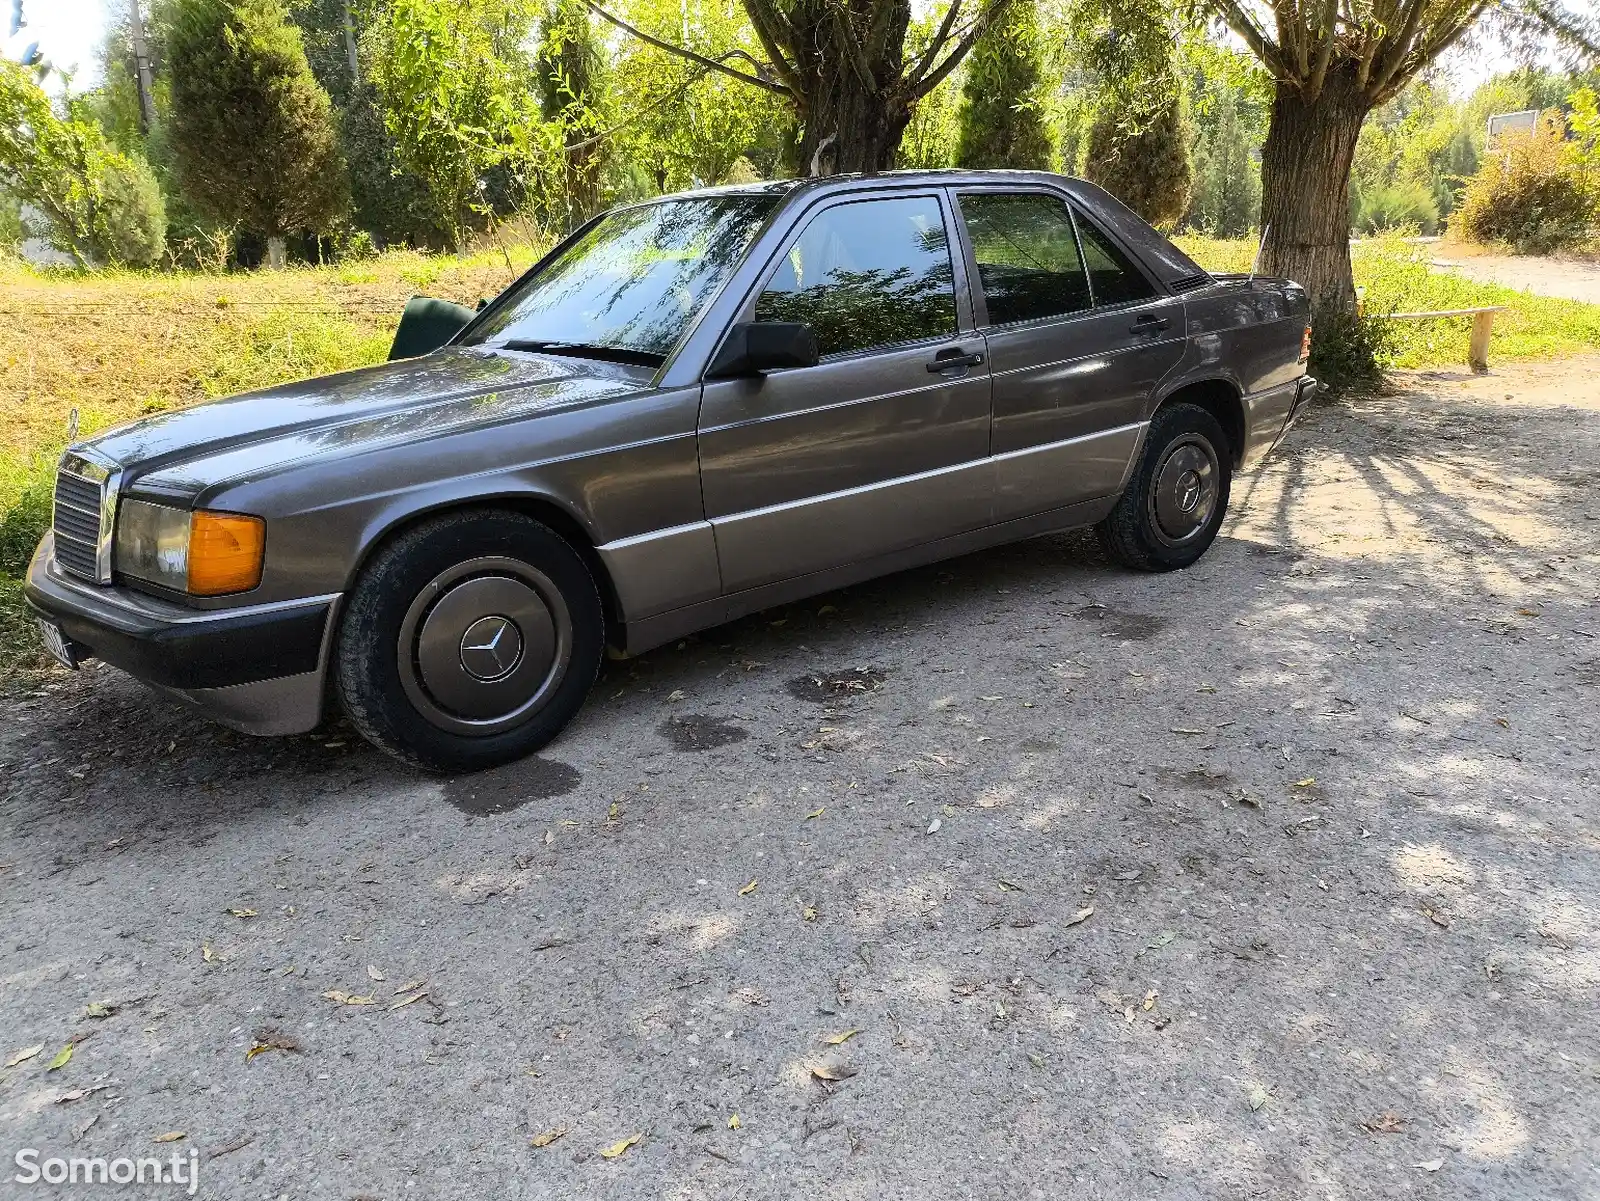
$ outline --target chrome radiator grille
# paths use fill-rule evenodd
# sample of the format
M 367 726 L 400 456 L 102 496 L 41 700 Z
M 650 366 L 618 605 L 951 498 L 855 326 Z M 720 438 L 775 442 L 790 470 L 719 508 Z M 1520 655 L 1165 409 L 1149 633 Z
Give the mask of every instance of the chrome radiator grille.
M 96 462 L 78 452 L 68 451 L 63 456 L 58 470 L 54 492 L 53 527 L 55 538 L 55 558 L 60 567 L 75 575 L 100 582 L 109 582 L 112 523 L 114 519 L 117 473 L 115 467 Z

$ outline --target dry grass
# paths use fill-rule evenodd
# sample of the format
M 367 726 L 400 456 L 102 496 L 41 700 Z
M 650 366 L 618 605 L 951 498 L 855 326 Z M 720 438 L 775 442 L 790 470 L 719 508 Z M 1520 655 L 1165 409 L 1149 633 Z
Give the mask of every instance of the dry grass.
M 421 291 L 469 304 L 496 293 L 534 260 L 533 247 L 456 259 L 402 252 L 343 266 L 253 273 L 164 275 L 122 272 L 86 273 L 38 272 L 16 263 L 0 265 L 0 410 L 7 416 L 0 437 L 0 455 L 15 459 L 54 449 L 64 438 L 69 412 L 77 407 L 83 432 L 220 395 L 382 360 L 405 300 Z

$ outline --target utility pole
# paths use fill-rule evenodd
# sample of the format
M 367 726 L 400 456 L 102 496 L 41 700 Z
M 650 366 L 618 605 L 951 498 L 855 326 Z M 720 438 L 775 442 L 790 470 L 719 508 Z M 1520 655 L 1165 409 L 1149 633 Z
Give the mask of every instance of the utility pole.
M 352 88 L 359 82 L 359 65 L 357 51 L 357 44 L 349 0 L 342 0 L 343 28 Z
M 152 77 L 139 0 L 130 0 L 130 32 L 135 61 L 141 120 L 141 132 L 148 133 L 155 119 Z

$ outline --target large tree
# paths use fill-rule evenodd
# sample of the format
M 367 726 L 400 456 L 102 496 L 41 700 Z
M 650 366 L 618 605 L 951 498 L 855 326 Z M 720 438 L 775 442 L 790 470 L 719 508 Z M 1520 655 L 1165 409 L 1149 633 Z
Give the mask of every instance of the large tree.
M 1595 46 L 1592 29 L 1560 7 L 1560 0 L 1207 0 L 1271 73 L 1275 82 L 1268 134 L 1262 153 L 1263 271 L 1294 278 L 1308 289 L 1317 308 L 1344 314 L 1354 312 L 1355 296 L 1349 250 L 1349 180 L 1357 142 L 1368 113 L 1397 94 L 1420 72 L 1487 17 L 1514 34 L 1543 26 L 1579 48 Z
M 600 106 L 605 64 L 600 45 L 591 26 L 591 15 L 583 0 L 554 0 L 542 21 L 542 40 L 537 58 L 542 118 L 560 127 L 562 187 L 558 190 L 566 212 L 557 215 L 563 228 L 574 228 L 599 210 L 601 174 L 606 139 L 601 136 Z
M 171 92 L 170 137 L 180 183 L 187 198 L 215 220 L 238 224 L 267 237 L 270 262 L 282 266 L 286 233 L 324 229 L 346 206 L 346 181 L 329 99 L 308 68 L 300 32 L 289 20 L 280 0 L 175 0 L 168 14 L 167 47 Z
M 622 29 L 659 47 L 788 100 L 799 126 L 798 162 L 807 174 L 882 170 L 894 166 L 899 144 L 917 102 L 949 74 L 1008 5 L 1008 0 L 951 0 L 924 43 L 907 37 L 913 15 L 910 0 L 741 0 L 760 43 L 763 58 L 743 53 L 738 66 L 729 55 L 710 56 L 620 18 L 591 0 L 590 7 Z

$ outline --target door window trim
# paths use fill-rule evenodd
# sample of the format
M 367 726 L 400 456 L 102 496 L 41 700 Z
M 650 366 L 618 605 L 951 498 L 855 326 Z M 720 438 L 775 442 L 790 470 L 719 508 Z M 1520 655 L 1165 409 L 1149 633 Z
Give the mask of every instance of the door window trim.
M 754 320 L 755 304 L 795 243 L 813 221 L 835 207 L 881 200 L 930 199 L 939 205 L 947 236 L 947 247 L 952 269 L 952 296 L 955 312 L 955 330 L 947 334 L 822 355 L 818 365 L 836 363 L 924 347 L 947 345 L 974 336 L 976 326 L 968 292 L 967 268 L 956 225 L 959 215 L 945 188 L 925 185 L 906 188 L 876 188 L 819 198 L 803 208 L 786 230 L 784 236 L 759 269 L 727 325 Z M 713 362 L 728 334 L 725 329 L 706 361 Z
M 1017 185 L 997 184 L 975 184 L 949 187 L 950 204 L 959 230 L 975 326 L 980 331 L 1006 331 L 1024 329 L 1049 323 L 1071 320 L 1174 299 L 1169 290 L 1146 269 L 1138 256 L 1120 239 L 1094 219 L 1077 199 L 1066 191 L 1044 184 Z M 1063 203 L 1068 210 L 1091 301 L 1090 308 L 1002 324 L 991 323 L 971 240 L 959 202 L 960 197 L 967 194 L 1046 195 Z M 1080 222 L 1087 223 L 1091 229 L 1117 249 L 1151 289 L 1151 296 L 1103 305 L 1095 298 L 1092 274 L 1084 256 Z

